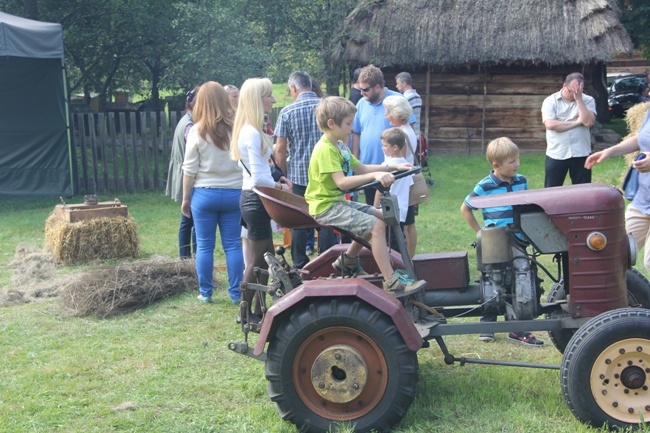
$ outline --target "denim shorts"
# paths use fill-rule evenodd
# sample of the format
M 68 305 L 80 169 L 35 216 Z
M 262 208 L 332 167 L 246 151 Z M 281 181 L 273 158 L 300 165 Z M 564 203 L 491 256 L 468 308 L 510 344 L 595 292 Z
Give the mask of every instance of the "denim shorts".
M 341 201 L 339 202 L 334 202 L 330 208 L 324 212 L 315 216 L 314 219 L 320 224 L 335 227 L 353 234 L 363 239 L 369 239 L 372 228 L 378 219 L 373 214 L 376 209 L 369 205 L 351 201 Z
M 254 241 L 272 238 L 271 219 L 264 207 L 260 198 L 253 190 L 241 190 L 240 206 L 242 218 L 242 226 L 248 230 L 248 234 L 247 238 Z

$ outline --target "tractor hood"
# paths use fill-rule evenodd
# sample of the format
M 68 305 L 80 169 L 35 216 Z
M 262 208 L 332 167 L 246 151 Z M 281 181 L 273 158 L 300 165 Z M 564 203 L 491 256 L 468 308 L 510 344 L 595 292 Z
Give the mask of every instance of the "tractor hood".
M 475 197 L 469 199 L 470 205 L 476 208 L 483 208 L 503 206 L 513 206 L 536 205 L 543 209 L 547 216 L 573 214 L 583 214 L 591 212 L 610 211 L 624 208 L 624 201 L 621 193 L 616 187 L 600 184 L 582 184 L 575 185 L 520 191 L 509 193 Z

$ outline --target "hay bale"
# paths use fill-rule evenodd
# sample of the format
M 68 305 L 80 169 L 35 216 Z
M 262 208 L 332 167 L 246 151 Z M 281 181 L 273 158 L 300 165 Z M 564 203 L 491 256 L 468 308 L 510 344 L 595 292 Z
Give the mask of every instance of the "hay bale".
M 149 260 L 133 262 L 110 266 L 104 265 L 88 273 L 79 276 L 64 289 L 61 295 L 62 304 L 80 316 L 95 315 L 102 318 L 133 311 L 170 296 L 197 289 L 197 280 L 194 261 L 157 257 Z
M 66 264 L 90 261 L 100 259 L 138 258 L 139 254 L 139 240 L 137 234 L 135 221 L 130 217 L 98 218 L 72 223 L 65 221 L 53 212 L 47 219 L 45 227 L 45 248 L 53 253 L 57 260 Z
M 647 111 L 650 106 L 650 102 L 645 102 L 636 104 L 626 111 L 625 121 L 630 132 L 625 138 L 627 138 L 636 134 L 637 134 L 640 128 L 644 117 Z

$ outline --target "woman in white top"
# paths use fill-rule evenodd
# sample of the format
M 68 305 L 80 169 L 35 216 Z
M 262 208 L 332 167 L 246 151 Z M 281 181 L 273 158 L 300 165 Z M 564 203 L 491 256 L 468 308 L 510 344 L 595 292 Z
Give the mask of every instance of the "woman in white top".
M 392 95 L 385 98 L 383 103 L 385 110 L 385 115 L 391 126 L 400 128 L 408 137 L 405 158 L 410 164 L 417 165 L 418 161 L 415 161 L 415 153 L 417 150 L 417 138 L 412 126 L 408 122 L 410 117 L 413 113 L 412 107 L 404 96 L 398 95 Z M 417 244 L 417 233 L 415 225 L 415 217 L 418 211 L 418 205 L 408 206 L 408 210 L 403 229 L 409 255 L 412 259 L 415 253 Z
M 199 301 L 208 303 L 212 301 L 213 285 L 214 252 L 216 240 L 216 230 L 219 226 L 222 247 L 225 254 L 228 277 L 228 293 L 233 303 L 240 302 L 241 295 L 239 287 L 243 276 L 244 265 L 241 244 L 239 236 L 241 214 L 239 209 L 242 181 L 241 171 L 237 165 L 230 157 L 230 144 L 234 113 L 227 94 L 221 85 L 215 82 L 207 82 L 202 85 L 197 94 L 193 114 L 195 123 L 188 135 L 183 165 L 183 191 L 182 214 L 193 217 L 197 241 L 196 266 L 200 293 L 198 297 Z
M 266 78 L 252 78 L 245 81 L 240 90 L 240 97 L 234 124 L 231 145 L 231 158 L 239 163 L 243 176 L 240 206 L 243 223 L 248 230 L 246 266 L 243 281 L 254 282 L 253 268 L 258 267 L 264 269 L 268 267 L 264 259 L 264 252 L 273 252 L 273 242 L 270 218 L 257 194 L 251 189 L 255 186 L 265 186 L 290 191 L 291 183 L 282 176 L 277 183 L 272 177 L 269 161 L 272 151 L 272 137 L 264 133 L 264 117 L 270 113 L 275 100 L 272 94 L 272 82 Z M 249 290 L 244 298 L 250 308 L 254 292 Z M 251 321 L 259 319 L 259 308 L 255 315 L 251 315 Z

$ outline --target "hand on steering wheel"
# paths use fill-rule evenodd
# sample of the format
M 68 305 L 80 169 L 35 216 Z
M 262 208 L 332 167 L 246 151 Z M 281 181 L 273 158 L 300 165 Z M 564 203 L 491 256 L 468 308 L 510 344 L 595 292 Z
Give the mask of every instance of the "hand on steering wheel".
M 379 190 L 387 189 L 387 186 L 383 186 L 381 182 L 377 180 L 370 182 L 342 192 L 347 193 L 354 192 L 363 190 L 367 188 L 375 188 Z M 391 172 L 395 180 L 403 178 L 407 176 L 419 173 L 423 169 L 419 166 L 415 166 L 407 171 L 397 171 Z

